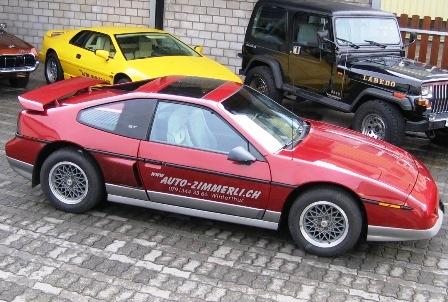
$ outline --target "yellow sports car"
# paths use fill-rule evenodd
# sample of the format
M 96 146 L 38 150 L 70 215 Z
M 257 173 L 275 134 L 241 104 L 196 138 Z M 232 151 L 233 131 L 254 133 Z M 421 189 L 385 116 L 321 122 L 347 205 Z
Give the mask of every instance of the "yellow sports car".
M 191 48 L 172 35 L 163 31 L 140 27 L 136 28 L 122 27 L 96 27 L 73 30 L 53 30 L 46 32 L 39 55 L 40 62 L 45 62 L 45 76 L 48 83 L 52 83 L 60 80 L 78 76 L 85 76 L 104 80 L 112 84 L 121 83 L 159 77 L 169 75 L 184 75 L 213 78 L 241 82 L 240 78 L 224 66 L 206 57 L 201 54 L 201 47 Z

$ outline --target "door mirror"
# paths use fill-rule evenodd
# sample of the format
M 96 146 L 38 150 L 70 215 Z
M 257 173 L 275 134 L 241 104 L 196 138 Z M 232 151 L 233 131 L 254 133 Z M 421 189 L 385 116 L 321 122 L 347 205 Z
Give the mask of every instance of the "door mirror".
M 319 30 L 317 33 L 317 38 L 319 46 L 319 49 L 326 51 L 330 51 L 331 49 L 331 45 L 335 48 L 337 49 L 337 45 L 333 41 L 329 39 L 329 31 L 327 30 Z
M 202 54 L 203 54 L 203 50 L 204 50 L 203 46 L 197 45 L 199 46 L 195 46 L 194 49 L 197 53 Z
M 411 45 L 415 43 L 417 39 L 417 34 L 415 32 L 411 32 L 410 34 L 409 41 L 405 46 L 406 47 Z
M 328 30 L 320 30 L 317 32 L 318 40 L 319 41 L 325 41 L 325 39 L 328 39 L 329 35 L 329 34 Z
M 248 165 L 256 161 L 256 158 L 244 148 L 240 146 L 238 146 L 231 150 L 228 155 L 228 159 L 237 163 L 244 164 Z
M 108 61 L 110 57 L 109 55 L 110 55 L 108 51 L 104 50 L 101 50 L 99 49 L 95 51 L 95 53 L 98 57 L 102 58 L 107 61 Z
M 7 27 L 7 24 L 5 23 L 0 23 L 0 31 L 5 31 Z

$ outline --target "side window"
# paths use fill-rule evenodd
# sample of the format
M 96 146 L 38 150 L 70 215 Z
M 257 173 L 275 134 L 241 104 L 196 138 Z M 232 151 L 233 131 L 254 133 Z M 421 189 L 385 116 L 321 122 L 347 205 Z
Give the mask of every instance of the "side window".
M 307 47 L 318 48 L 318 43 L 317 32 L 323 30 L 330 30 L 329 25 L 329 20 L 325 17 L 317 15 L 307 14 L 303 13 L 299 13 L 295 15 L 294 20 L 293 41 L 303 46 Z
M 175 103 L 163 102 L 159 102 L 155 115 L 153 125 L 151 130 L 150 139 L 152 141 L 216 152 L 228 154 L 230 150 L 240 145 L 248 150 L 248 142 L 239 135 L 228 123 L 211 111 L 199 107 Z
M 258 11 L 255 17 L 251 31 L 251 35 L 253 39 L 260 43 L 267 43 L 276 46 L 280 46 L 286 43 L 287 18 L 287 14 L 286 10 L 280 7 L 272 6 L 262 6 Z
M 74 36 L 69 42 L 71 44 L 82 48 L 85 42 L 88 38 L 92 32 L 85 30 L 83 31 L 81 31 Z
M 116 102 L 97 106 L 85 109 L 81 111 L 78 117 L 78 121 L 81 123 L 94 128 L 119 135 L 137 139 L 146 139 L 150 123 L 156 104 L 155 100 L 134 99 L 120 102 Z
M 93 32 L 84 42 L 81 46 L 82 47 L 89 50 L 93 51 L 100 50 L 104 50 L 109 52 L 111 57 L 114 57 L 115 53 L 116 53 L 115 48 L 109 36 L 101 33 Z

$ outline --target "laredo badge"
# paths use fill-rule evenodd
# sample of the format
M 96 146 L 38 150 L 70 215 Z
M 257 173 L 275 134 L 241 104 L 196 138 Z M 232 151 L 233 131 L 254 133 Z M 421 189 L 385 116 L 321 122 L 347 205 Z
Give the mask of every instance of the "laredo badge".
M 364 75 L 363 78 L 363 80 L 374 84 L 379 84 L 385 86 L 391 87 L 395 87 L 396 86 L 396 82 L 382 79 L 380 78 Z

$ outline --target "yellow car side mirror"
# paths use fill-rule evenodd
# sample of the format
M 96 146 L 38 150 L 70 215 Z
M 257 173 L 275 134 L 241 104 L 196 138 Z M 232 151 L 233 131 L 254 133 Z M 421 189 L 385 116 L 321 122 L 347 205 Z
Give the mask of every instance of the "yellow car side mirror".
M 99 49 L 95 51 L 95 53 L 98 57 L 102 58 L 107 61 L 109 60 L 110 56 L 109 52 L 105 50 L 99 50 Z
M 199 45 L 197 46 L 195 46 L 194 49 L 197 53 L 202 54 L 203 54 L 204 47 Z

